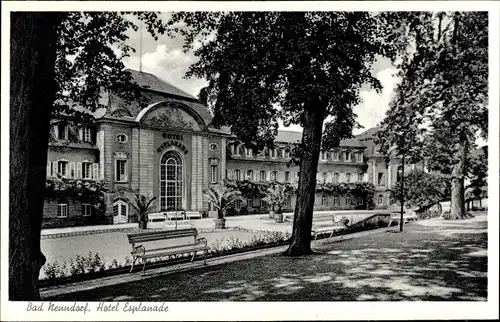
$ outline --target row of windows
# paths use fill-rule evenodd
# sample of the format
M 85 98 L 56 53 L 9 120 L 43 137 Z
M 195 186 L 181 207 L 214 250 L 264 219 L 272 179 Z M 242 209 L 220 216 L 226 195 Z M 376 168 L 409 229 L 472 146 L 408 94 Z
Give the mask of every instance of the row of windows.
M 47 176 L 52 176 L 59 175 L 63 177 L 70 178 L 93 179 L 97 179 L 100 177 L 99 172 L 99 164 L 90 162 L 70 162 L 66 160 L 60 160 L 56 161 L 47 161 Z
M 294 172 L 286 171 L 282 172 L 278 171 L 269 171 L 262 170 L 254 172 L 253 170 L 246 170 L 243 174 L 239 169 L 228 170 L 227 178 L 239 181 L 245 180 L 256 181 L 267 181 L 294 182 L 298 181 L 298 172 Z M 346 182 L 348 183 L 358 181 L 366 181 L 366 173 L 360 173 L 356 174 L 348 173 L 334 173 L 324 172 L 317 175 L 317 180 L 326 183 L 333 183 Z
M 321 205 L 324 206 L 332 205 L 332 206 L 359 205 L 363 205 L 363 198 L 359 197 L 333 197 L 333 198 L 326 196 L 322 196 L 321 201 Z
M 257 171 L 254 174 L 254 170 L 246 170 L 243 178 L 241 170 L 237 169 L 232 170 L 227 170 L 227 178 L 239 181 L 245 180 L 256 181 L 273 181 L 288 182 L 292 182 L 292 172 L 288 171 L 280 172 L 282 171 L 269 171 L 269 175 L 267 171 L 263 170 Z M 294 179 L 298 178 L 298 172 L 293 172 Z
M 69 134 L 70 128 L 69 124 L 63 122 L 59 122 L 53 126 L 53 129 L 54 135 L 57 140 L 64 141 L 68 141 L 69 139 Z M 92 143 L 92 131 L 89 127 L 84 127 L 79 129 L 79 140 L 83 142 Z
M 59 203 L 57 206 L 57 218 L 67 218 L 68 216 L 68 204 L 66 203 Z M 87 217 L 92 215 L 92 209 L 93 209 L 92 205 L 88 204 L 82 204 L 82 216 Z
M 320 161 L 333 161 L 356 162 L 363 162 L 363 152 L 337 151 L 321 151 L 320 156 Z M 279 147 L 270 149 L 265 147 L 257 156 L 268 156 L 272 158 L 290 158 L 291 154 L 291 147 Z M 248 148 L 243 146 L 239 146 L 235 143 L 229 145 L 229 150 L 233 156 L 239 156 L 252 157 L 256 156 L 252 148 Z

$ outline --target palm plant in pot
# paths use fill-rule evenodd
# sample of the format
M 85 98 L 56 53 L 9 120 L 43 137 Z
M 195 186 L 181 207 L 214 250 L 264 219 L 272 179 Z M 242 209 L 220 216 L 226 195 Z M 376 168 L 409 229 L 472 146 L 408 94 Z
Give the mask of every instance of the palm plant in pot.
M 262 199 L 266 202 L 271 205 L 271 208 L 274 212 L 274 216 L 277 222 L 283 222 L 283 212 L 282 210 L 285 206 L 292 194 L 293 190 L 291 186 L 284 184 L 280 184 L 276 183 L 267 189 L 266 196 Z
M 147 224 L 148 220 L 147 215 L 152 207 L 152 203 L 156 200 L 156 196 L 150 199 L 147 196 L 139 194 L 136 194 L 135 200 L 133 202 L 129 202 L 132 207 L 135 208 L 138 214 L 138 218 L 139 228 L 142 229 L 147 229 Z
M 215 185 L 204 191 L 204 194 L 217 212 L 217 218 L 214 219 L 215 225 L 215 229 L 225 229 L 225 219 L 226 209 L 230 206 L 237 200 L 244 200 L 242 196 L 241 197 L 241 192 L 223 184 Z

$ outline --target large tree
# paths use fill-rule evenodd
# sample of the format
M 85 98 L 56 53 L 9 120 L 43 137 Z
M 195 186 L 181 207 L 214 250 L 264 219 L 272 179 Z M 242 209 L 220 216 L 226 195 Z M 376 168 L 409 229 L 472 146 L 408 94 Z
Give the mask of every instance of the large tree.
M 408 124 L 421 139 L 421 156 L 426 158 L 428 168 L 449 175 L 451 179 L 451 215 L 454 219 L 466 216 L 464 200 L 464 180 L 467 175 L 470 151 L 475 148 L 475 141 L 478 136 L 487 139 L 488 115 L 488 12 L 412 12 L 389 15 L 382 15 L 391 23 L 383 25 L 400 26 L 387 32 L 392 34 L 401 58 L 399 65 L 402 81 L 397 90 L 396 98 L 383 123 L 384 128 L 396 128 L 401 124 Z M 408 138 L 408 131 L 389 131 L 385 138 L 397 145 Z
M 130 20 L 131 14 L 111 12 L 98 13 L 11 12 L 10 97 L 10 143 L 9 240 L 9 300 L 39 300 L 38 279 L 40 270 L 46 260 L 41 251 L 40 243 L 50 122 L 51 117 L 65 118 L 76 123 L 93 122 L 89 114 L 99 106 L 99 98 L 102 90 L 114 90 L 127 100 L 139 98 L 140 93 L 133 85 L 130 73 L 125 70 L 121 59 L 134 49 L 125 44 L 128 29 L 138 29 L 134 21 L 143 20 L 148 30 L 153 36 L 166 30 L 156 13 L 135 13 L 135 18 Z M 74 104 L 84 108 L 78 112 L 73 109 Z
M 187 75 L 206 79 L 210 83 L 203 94 L 213 111 L 215 126 L 228 125 L 241 141 L 258 149 L 271 145 L 278 129 L 278 120 L 282 119 L 285 125 L 296 124 L 304 127 L 302 139 L 294 150 L 295 160 L 301 165 L 291 243 L 285 255 L 299 255 L 312 253 L 310 243 L 319 150 L 337 147 L 342 139 L 350 137 L 357 123 L 352 108 L 360 102 L 359 92 L 362 85 L 367 84 L 380 91 L 381 85 L 371 72 L 371 65 L 378 55 L 387 55 L 392 57 L 393 47 L 381 38 L 377 15 L 364 12 L 246 12 L 211 13 L 198 12 L 174 14 L 171 23 L 183 21 L 184 27 L 177 30 L 185 39 L 185 51 L 192 50 L 199 61 L 189 68 Z

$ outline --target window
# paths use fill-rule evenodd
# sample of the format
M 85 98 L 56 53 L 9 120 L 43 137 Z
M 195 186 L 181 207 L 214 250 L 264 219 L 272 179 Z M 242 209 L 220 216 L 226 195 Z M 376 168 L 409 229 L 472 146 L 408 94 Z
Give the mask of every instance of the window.
M 68 128 L 67 124 L 63 123 L 59 123 L 57 126 L 58 134 L 58 139 L 61 140 L 68 140 Z
M 253 208 L 253 199 L 247 199 L 247 207 L 249 208 Z
M 334 197 L 333 200 L 333 205 L 335 206 L 339 206 L 339 197 Z
M 128 139 L 127 135 L 123 134 L 118 134 L 116 137 L 117 142 L 120 143 L 125 143 L 129 140 Z
M 328 176 L 327 172 L 323 172 L 322 175 L 322 179 L 325 184 L 327 181 L 327 176 Z
M 339 159 L 339 155 L 338 151 L 334 151 L 333 154 L 333 159 L 334 161 L 338 161 Z
M 214 143 L 211 143 L 209 146 L 210 151 L 217 151 L 218 149 L 218 144 Z
M 347 162 L 351 162 L 351 153 L 349 152 L 344 152 L 344 160 Z
M 242 180 L 241 179 L 241 173 L 239 169 L 235 169 L 237 170 L 234 170 L 234 179 L 238 181 Z
M 364 175 L 363 173 L 358 173 L 358 181 L 361 182 L 363 181 Z
M 66 161 L 59 161 L 58 164 L 58 174 L 64 177 L 68 176 L 67 175 L 68 166 L 68 162 Z
M 346 197 L 345 199 L 346 201 L 345 205 L 350 205 L 351 203 L 351 201 L 350 197 Z
M 175 151 L 167 151 L 162 157 L 160 163 L 160 210 L 178 210 L 183 208 L 183 161 L 179 153 Z
M 284 175 L 285 179 L 284 177 L 285 182 L 290 182 L 290 173 L 289 171 L 285 171 Z
M 363 153 L 360 152 L 356 154 L 356 158 L 357 162 L 363 162 Z
M 91 129 L 86 127 L 84 128 L 83 129 L 83 141 L 86 142 L 91 142 Z
M 397 182 L 401 181 L 402 171 L 402 166 L 398 166 L 397 171 Z
M 127 180 L 127 160 L 116 160 L 116 181 L 119 182 L 126 182 Z
M 338 173 L 334 173 L 334 183 L 338 183 L 339 182 L 340 174 Z
M 87 179 L 93 178 L 92 177 L 92 163 L 87 162 L 83 162 L 85 163 L 82 163 L 82 178 Z
M 351 182 L 351 173 L 346 173 L 346 182 L 349 183 Z
M 378 175 L 378 185 L 384 185 L 384 174 L 381 172 L 379 172 Z
M 284 158 L 290 158 L 290 150 L 289 148 L 285 148 L 284 151 Z
M 275 148 L 271 149 L 270 150 L 270 155 L 272 158 L 276 158 L 277 154 L 277 149 Z
M 325 151 L 321 151 L 321 159 L 322 161 L 326 161 L 327 159 L 327 152 Z
M 378 195 L 378 199 L 377 201 L 378 205 L 383 205 L 384 199 L 382 194 L 380 194 Z
M 362 197 L 358 197 L 357 203 L 359 204 L 357 205 L 363 205 L 363 198 Z
M 120 199 L 117 199 L 113 204 L 113 223 L 127 223 L 128 221 L 128 203 Z
M 217 183 L 217 165 L 211 165 L 211 183 Z
M 244 149 L 246 150 L 246 157 L 252 157 L 253 155 L 253 150 L 250 148 L 249 148 Z
M 86 217 L 89 216 L 91 216 L 92 212 L 92 206 L 89 204 L 82 204 L 82 215 Z
M 266 181 L 266 171 L 262 170 L 260 172 L 260 181 Z
M 58 204 L 57 213 L 57 217 L 60 218 L 66 218 L 68 215 L 68 204 L 64 203 L 65 204 Z
M 253 170 L 247 170 L 246 177 L 247 180 L 252 181 L 253 179 Z
M 276 171 L 272 171 L 271 173 L 271 177 L 270 179 L 271 181 L 275 181 L 277 180 L 278 172 Z
M 242 204 L 242 201 L 240 200 L 236 200 L 234 203 L 236 209 L 240 209 Z
M 321 204 L 322 206 L 326 206 L 328 203 L 327 196 L 323 195 L 321 200 Z

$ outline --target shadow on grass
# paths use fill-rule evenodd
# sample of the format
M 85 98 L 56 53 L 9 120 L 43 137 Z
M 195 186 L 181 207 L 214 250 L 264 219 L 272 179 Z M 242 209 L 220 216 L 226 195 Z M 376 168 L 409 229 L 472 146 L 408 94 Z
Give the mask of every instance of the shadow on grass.
M 474 231 L 484 229 L 485 223 L 466 226 L 447 228 L 424 227 L 417 225 L 408 226 L 403 233 L 382 233 L 337 243 L 324 243 L 317 246 L 315 255 L 293 258 L 273 255 L 209 267 L 194 271 L 169 275 L 53 297 L 49 300 L 82 301 L 355 301 L 416 301 L 420 300 L 459 301 L 487 301 L 487 233 Z

